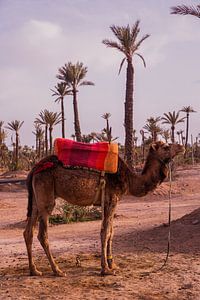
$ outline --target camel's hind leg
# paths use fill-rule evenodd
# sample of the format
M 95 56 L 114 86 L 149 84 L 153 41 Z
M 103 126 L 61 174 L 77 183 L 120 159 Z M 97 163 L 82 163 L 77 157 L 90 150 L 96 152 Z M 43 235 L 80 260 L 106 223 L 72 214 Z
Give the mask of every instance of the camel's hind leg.
M 65 276 L 65 273 L 62 272 L 57 265 L 52 255 L 49 247 L 48 234 L 48 219 L 49 215 L 47 213 L 43 213 L 39 218 L 39 226 L 38 239 L 40 242 L 46 254 L 52 269 L 52 270 L 56 276 Z
M 52 255 L 49 247 L 48 234 L 48 222 L 49 216 L 53 210 L 55 204 L 54 181 L 52 175 L 51 177 L 49 173 L 42 173 L 33 177 L 33 187 L 38 214 L 39 226 L 38 235 L 38 239 L 46 254 L 52 269 L 55 275 L 60 276 L 64 276 L 63 272 L 59 269 Z
M 33 236 L 34 230 L 37 220 L 38 216 L 38 212 L 36 207 L 33 207 L 32 213 L 31 217 L 28 217 L 27 224 L 23 234 L 25 240 L 27 251 L 29 263 L 29 267 L 30 273 L 31 276 L 35 276 L 42 275 L 42 273 L 38 271 L 34 263 L 32 255 L 32 250 Z
M 114 196 L 110 196 L 109 199 L 105 199 L 104 212 L 104 217 L 102 221 L 101 234 L 101 244 L 102 248 L 101 259 L 101 274 L 104 275 L 108 275 L 113 274 L 113 271 L 111 267 L 112 251 L 112 247 L 113 227 L 113 220 L 116 207 L 117 203 L 117 198 L 115 194 Z

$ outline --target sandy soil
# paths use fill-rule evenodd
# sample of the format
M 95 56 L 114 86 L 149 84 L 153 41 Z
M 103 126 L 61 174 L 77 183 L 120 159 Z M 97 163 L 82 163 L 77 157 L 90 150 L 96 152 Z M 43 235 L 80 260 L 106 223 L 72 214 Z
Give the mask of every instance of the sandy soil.
M 18 184 L 0 185 L 0 299 L 114 299 L 163 300 L 167 299 L 174 300 L 200 300 L 200 211 L 199 207 L 200 199 L 200 165 L 186 168 L 182 168 L 177 171 L 177 177 L 172 186 L 172 208 L 171 245 L 170 256 L 166 267 L 159 271 L 166 255 L 168 230 L 167 222 L 168 218 L 168 183 L 165 183 L 154 193 L 142 198 L 126 197 L 119 203 L 115 221 L 114 251 L 116 262 L 120 268 L 114 276 L 100 277 L 100 241 L 99 237 L 100 221 L 50 226 L 49 231 L 49 238 L 52 251 L 61 269 L 67 273 L 67 277 L 59 278 L 53 276 L 44 253 L 35 236 L 34 243 L 34 253 L 38 267 L 43 273 L 42 277 L 29 277 L 26 250 L 22 234 L 25 223 L 27 200 L 27 194 L 25 188 Z M 77 255 L 80 259 L 81 265 L 76 264 Z

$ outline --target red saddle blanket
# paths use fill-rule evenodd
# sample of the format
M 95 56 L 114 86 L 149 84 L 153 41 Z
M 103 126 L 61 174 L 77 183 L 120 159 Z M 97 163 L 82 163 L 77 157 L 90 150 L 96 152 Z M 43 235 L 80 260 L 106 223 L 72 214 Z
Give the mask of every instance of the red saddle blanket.
M 54 152 L 58 157 L 59 160 L 63 162 L 64 165 L 69 166 L 77 166 L 91 168 L 106 172 L 113 173 L 117 172 L 118 164 L 118 145 L 115 143 L 100 142 L 91 144 L 79 142 L 76 142 L 72 140 L 61 138 L 57 138 L 54 142 Z

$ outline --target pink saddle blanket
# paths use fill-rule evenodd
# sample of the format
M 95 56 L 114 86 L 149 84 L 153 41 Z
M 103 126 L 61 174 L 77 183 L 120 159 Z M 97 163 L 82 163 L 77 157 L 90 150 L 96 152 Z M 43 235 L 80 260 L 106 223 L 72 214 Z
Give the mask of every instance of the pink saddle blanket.
M 97 143 L 90 144 L 88 143 L 76 142 L 72 140 L 61 138 L 56 138 L 54 142 L 54 152 L 58 157 L 58 158 L 64 165 L 69 166 L 77 166 L 90 168 L 111 173 L 117 172 L 118 164 L 118 144 L 114 143 L 101 142 Z

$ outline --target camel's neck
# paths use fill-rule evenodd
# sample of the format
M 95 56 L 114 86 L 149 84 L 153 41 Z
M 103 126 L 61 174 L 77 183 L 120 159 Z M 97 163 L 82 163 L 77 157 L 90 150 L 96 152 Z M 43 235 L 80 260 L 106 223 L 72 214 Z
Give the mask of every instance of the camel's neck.
M 128 182 L 129 192 L 133 195 L 138 197 L 146 195 L 149 192 L 153 190 L 166 178 L 168 173 L 168 169 L 165 163 L 161 161 L 154 157 L 148 157 L 142 172 L 139 176 L 129 169 L 127 169 L 127 174 L 126 174 Z

